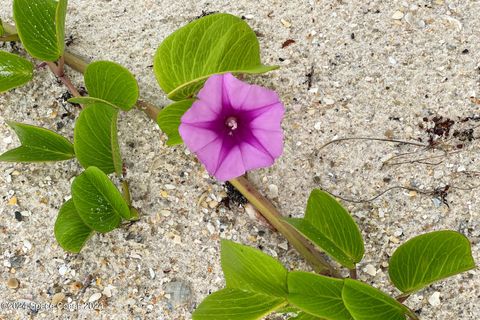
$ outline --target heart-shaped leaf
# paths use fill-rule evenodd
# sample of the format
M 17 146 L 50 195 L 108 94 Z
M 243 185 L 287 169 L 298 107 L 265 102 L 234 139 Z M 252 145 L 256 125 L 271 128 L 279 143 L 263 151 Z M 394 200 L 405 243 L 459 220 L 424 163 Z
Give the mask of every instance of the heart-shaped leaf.
M 342 295 L 346 307 L 355 320 L 406 320 L 406 314 L 412 312 L 393 298 L 387 295 L 381 291 L 359 281 L 349 279 L 345 279 Z
M 336 279 L 305 272 L 290 272 L 288 275 L 288 299 L 289 303 L 306 312 L 315 316 L 321 317 L 328 320 L 351 320 L 352 318 L 345 306 L 342 298 L 343 280 Z
M 139 96 L 139 90 L 137 82 L 134 76 L 124 67 L 116 63 L 108 61 L 97 61 L 88 65 L 84 75 L 85 84 L 91 98 L 95 98 L 107 101 L 108 103 L 121 109 L 127 111 L 133 107 L 137 101 Z M 85 99 L 83 98 L 73 98 L 72 101 L 76 99 Z M 88 102 L 88 100 L 84 100 L 80 103 Z
M 64 47 L 64 35 L 67 0 L 13 0 L 13 14 L 19 36 L 25 48 L 29 54 L 35 58 L 46 61 L 56 61 L 63 55 Z
M 232 288 L 279 297 L 285 297 L 287 294 L 287 270 L 278 261 L 259 250 L 235 243 L 231 241 L 222 240 L 221 245 L 221 260 L 222 268 L 226 281 L 226 288 Z
M 323 250 L 338 262 L 344 266 L 351 269 L 355 268 L 355 264 L 362 260 L 364 252 L 364 246 L 362 237 L 359 228 L 348 212 L 332 197 L 327 193 L 317 190 L 313 190 L 308 200 L 306 212 L 304 219 L 284 219 L 290 224 L 322 250 Z
M 46 129 L 30 125 L 13 122 L 7 122 L 10 127 L 15 131 L 22 145 L 19 147 L 8 151 L 0 155 L 0 161 L 11 162 L 44 162 L 68 160 L 75 157 L 74 149 L 72 144 L 68 140 L 54 132 Z
M 260 319 L 285 305 L 286 301 L 285 299 L 248 291 L 232 288 L 226 288 L 212 294 L 205 298 L 192 315 L 193 320 L 253 320 Z
M 177 101 L 192 97 L 203 85 L 204 81 L 212 75 L 220 73 L 262 73 L 278 68 L 274 66 L 266 66 L 261 64 L 260 57 L 259 44 L 256 35 L 246 22 L 239 18 L 229 14 L 218 13 L 206 16 L 196 20 L 179 29 L 166 38 L 159 47 L 156 53 L 154 61 L 154 71 L 160 87 L 167 93 L 169 98 Z
M 58 242 L 63 249 L 74 253 L 78 253 L 93 233 L 93 230 L 86 225 L 80 217 L 76 209 L 72 199 L 71 199 L 64 203 L 60 210 L 55 223 L 54 232 L 56 238 Z
M 29 61 L 25 59 L 14 54 L 9 53 L 4 51 L 0 51 L 0 92 L 4 92 L 9 90 L 23 85 L 29 82 L 33 77 L 33 64 Z
M 105 104 L 92 104 L 82 110 L 76 122 L 74 132 L 74 146 L 78 161 L 85 168 L 92 166 L 98 167 L 107 174 L 115 172 L 120 176 L 122 172 L 122 162 L 117 137 L 117 122 L 118 110 Z
M 186 111 L 191 107 L 194 101 L 193 99 L 189 99 L 176 102 L 162 109 L 159 113 L 157 117 L 157 122 L 162 131 L 168 136 L 167 145 L 171 146 L 184 143 L 179 133 L 178 129 L 181 122 L 181 118 Z
M 82 174 L 75 178 L 72 184 L 72 196 L 75 207 L 80 217 L 87 226 L 96 231 L 104 233 L 115 229 L 120 223 L 122 218 L 131 220 L 132 216 L 129 207 L 119 191 L 103 171 L 93 166 L 89 166 Z
M 390 260 L 389 267 L 389 272 L 390 278 L 394 285 L 403 292 L 408 294 L 419 290 L 434 282 L 448 277 L 471 269 L 475 267 L 475 263 L 473 259 L 469 240 L 461 234 L 454 231 L 445 230 L 432 232 L 415 237 L 403 244 L 395 251 Z

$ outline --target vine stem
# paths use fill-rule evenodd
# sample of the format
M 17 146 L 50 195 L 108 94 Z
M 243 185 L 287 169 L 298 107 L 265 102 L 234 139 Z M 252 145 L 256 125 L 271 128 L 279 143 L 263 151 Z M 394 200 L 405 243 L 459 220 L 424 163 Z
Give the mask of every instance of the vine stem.
M 322 254 L 313 245 L 310 241 L 303 236 L 286 222 L 282 220 L 282 216 L 269 200 L 262 196 L 250 182 L 244 177 L 240 177 L 229 181 L 229 182 L 252 203 L 267 221 L 287 239 L 291 244 L 306 260 L 316 272 L 329 275 L 335 277 L 340 277 L 339 273 L 336 267 L 329 263 Z M 78 92 L 71 83 L 68 77 L 66 77 L 63 71 L 63 63 L 80 73 L 84 73 L 89 63 L 77 55 L 65 51 L 58 65 L 52 62 L 47 63 L 50 68 L 57 76 L 69 89 L 74 96 L 80 96 Z M 138 100 L 136 105 L 138 109 L 142 111 L 150 118 L 156 122 L 157 117 L 160 110 L 158 107 L 144 100 Z M 12 34 L 16 34 L 16 28 L 12 25 L 2 22 L 6 32 Z M 122 185 L 125 190 L 128 185 Z
M 259 193 L 254 187 L 246 178 L 242 176 L 229 181 L 238 191 L 244 195 L 247 199 L 262 215 L 270 224 L 282 234 L 309 263 L 313 267 L 316 272 L 330 275 L 336 277 L 340 277 L 335 267 L 330 264 L 310 242 L 287 223 L 282 220 L 282 216 L 278 210 L 272 205 L 272 203 Z
M 67 88 L 71 94 L 75 97 L 79 97 L 81 96 L 79 92 L 73 84 L 68 76 L 65 74 L 64 69 L 64 58 L 63 56 L 59 59 L 58 64 L 53 62 L 46 62 L 50 69 L 55 75 Z

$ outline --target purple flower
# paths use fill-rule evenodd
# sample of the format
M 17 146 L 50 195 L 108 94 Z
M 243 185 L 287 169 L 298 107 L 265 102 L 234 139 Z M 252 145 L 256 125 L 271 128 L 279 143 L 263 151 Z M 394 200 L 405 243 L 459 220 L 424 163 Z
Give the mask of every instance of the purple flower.
M 197 155 L 208 171 L 219 180 L 224 181 L 240 176 L 249 170 L 270 166 L 283 152 L 283 135 L 281 123 L 285 110 L 277 95 L 274 91 L 255 85 L 250 85 L 239 80 L 230 74 L 211 76 L 206 82 L 192 106 L 182 117 L 179 132 L 187 148 Z

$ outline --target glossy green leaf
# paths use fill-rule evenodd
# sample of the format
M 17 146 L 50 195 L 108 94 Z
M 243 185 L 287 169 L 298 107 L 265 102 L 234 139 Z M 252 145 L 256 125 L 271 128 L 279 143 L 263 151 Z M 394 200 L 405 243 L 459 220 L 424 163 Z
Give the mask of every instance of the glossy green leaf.
M 84 105 L 101 104 L 109 105 L 110 106 L 114 108 L 118 108 L 118 107 L 105 100 L 99 98 L 89 97 L 91 96 L 87 96 L 83 97 L 75 97 L 68 99 L 68 102 L 73 103 Z
M 261 319 L 265 316 L 282 307 L 286 302 L 284 298 L 275 297 L 259 293 L 244 291 L 239 289 L 227 288 L 212 294 L 205 298 L 192 315 L 193 320 L 252 320 Z
M 254 32 L 244 20 L 229 14 L 219 13 L 206 16 L 196 20 L 179 29 L 166 38 L 159 47 L 156 53 L 154 61 L 154 71 L 160 87 L 167 93 L 169 98 L 176 101 L 193 97 L 203 85 L 204 81 L 213 74 L 232 72 L 233 73 L 262 73 L 278 68 L 274 66 L 266 66 L 261 64 L 258 40 Z
M 30 55 L 38 59 L 46 61 L 56 61 L 63 55 L 64 45 L 64 34 L 67 0 L 34 0 L 13 0 L 13 14 L 19 36 L 25 48 Z
M 257 249 L 252 248 L 226 240 L 222 240 L 221 245 L 221 261 L 222 267 L 226 281 L 226 288 L 232 288 L 274 296 L 283 297 L 287 296 L 287 270 L 275 259 Z
M 74 132 L 74 146 L 78 161 L 85 168 L 92 166 L 98 167 L 107 174 L 114 172 L 121 176 L 123 163 L 122 162 L 117 137 L 117 122 L 118 110 L 105 104 L 93 104 L 84 108 L 81 112 L 76 122 Z
M 9 90 L 23 85 L 27 83 L 32 80 L 33 76 L 33 71 L 34 67 L 31 62 L 19 56 L 4 51 L 0 51 L 0 92 L 4 92 Z
M 71 199 L 64 203 L 60 210 L 55 223 L 54 230 L 55 237 L 60 245 L 64 250 L 76 253 L 80 252 L 80 251 L 86 242 L 91 236 L 93 234 L 93 230 L 86 225 L 80 217 L 76 209 L 72 199 Z
M 120 192 L 110 180 L 104 172 L 96 167 L 90 166 L 82 174 L 75 178 L 72 184 L 72 198 L 78 213 L 84 223 L 92 229 L 99 232 L 108 232 L 116 228 L 120 223 L 122 218 L 127 219 L 131 219 L 131 213 L 128 205 Z
M 305 272 L 290 272 L 288 275 L 288 300 L 290 304 L 312 315 L 320 317 L 329 320 L 351 320 L 352 318 L 345 306 L 342 299 L 343 280 L 323 276 Z
M 86 87 L 90 97 L 102 99 L 119 108 L 126 111 L 130 110 L 135 104 L 137 102 L 139 95 L 139 90 L 137 82 L 134 76 L 124 67 L 116 63 L 108 61 L 97 61 L 88 65 L 84 77 Z
M 288 318 L 290 320 L 325 320 L 324 318 L 320 318 L 309 314 L 304 312 L 299 312 L 296 316 Z
M 411 293 L 417 291 L 434 282 L 448 277 L 471 269 L 475 267 L 475 263 L 473 259 L 469 240 L 459 232 L 444 230 L 429 233 L 412 238 L 398 248 L 391 257 L 389 265 L 389 271 L 390 279 L 398 289 L 405 293 Z
M 11 162 L 44 162 L 68 160 L 75 157 L 73 145 L 68 140 L 54 132 L 46 129 L 30 125 L 13 122 L 8 122 L 8 124 L 16 133 L 21 143 L 20 147 L 8 151 L 0 155 L 0 161 Z
M 58 3 L 56 9 L 55 20 L 56 34 L 56 38 L 58 47 L 58 51 L 62 56 L 65 48 L 65 26 L 67 11 L 68 1 L 66 0 L 58 0 Z
M 359 228 L 348 212 L 332 197 L 327 193 L 316 189 L 312 191 L 307 204 L 306 214 L 304 219 L 284 219 L 321 249 L 323 250 L 339 263 L 348 268 L 353 269 L 358 262 L 362 259 L 364 252 L 364 246 L 362 237 Z
M 410 312 L 407 308 L 393 298 L 389 296 L 377 289 L 359 281 L 350 279 L 345 279 L 342 295 L 346 307 L 355 320 L 406 320 L 406 314 Z
M 186 111 L 191 107 L 194 101 L 193 99 L 189 99 L 176 102 L 162 109 L 159 113 L 157 117 L 157 122 L 162 131 L 167 134 L 168 138 L 167 145 L 171 146 L 184 143 L 179 133 L 178 129 L 181 122 L 181 118 Z

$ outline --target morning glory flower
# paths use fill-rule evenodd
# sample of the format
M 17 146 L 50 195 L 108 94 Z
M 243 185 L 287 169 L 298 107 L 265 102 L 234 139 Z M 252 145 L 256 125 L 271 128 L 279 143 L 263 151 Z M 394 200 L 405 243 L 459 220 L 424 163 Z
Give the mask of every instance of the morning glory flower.
M 209 173 L 221 181 L 229 180 L 240 176 L 249 170 L 270 166 L 283 153 L 283 134 L 281 123 L 285 110 L 277 95 L 274 91 L 255 85 L 251 85 L 238 80 L 231 74 L 224 74 L 211 76 L 197 95 L 197 99 L 192 106 L 182 117 L 179 132 L 187 148 L 196 155 L 206 168 Z

